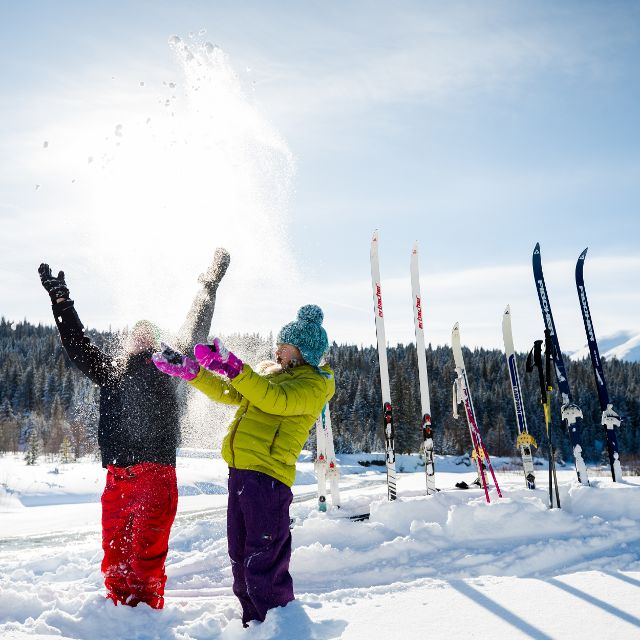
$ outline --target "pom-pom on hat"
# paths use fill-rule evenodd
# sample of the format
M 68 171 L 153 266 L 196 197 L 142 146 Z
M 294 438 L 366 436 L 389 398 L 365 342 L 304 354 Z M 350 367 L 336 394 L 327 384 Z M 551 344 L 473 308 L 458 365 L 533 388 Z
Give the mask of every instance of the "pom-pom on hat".
M 322 325 L 324 314 L 318 305 L 304 305 L 298 311 L 296 320 L 284 326 L 279 332 L 276 340 L 278 344 L 290 344 L 296 346 L 300 351 L 305 361 L 316 368 L 319 364 L 321 359 L 328 349 L 328 340 L 326 332 Z

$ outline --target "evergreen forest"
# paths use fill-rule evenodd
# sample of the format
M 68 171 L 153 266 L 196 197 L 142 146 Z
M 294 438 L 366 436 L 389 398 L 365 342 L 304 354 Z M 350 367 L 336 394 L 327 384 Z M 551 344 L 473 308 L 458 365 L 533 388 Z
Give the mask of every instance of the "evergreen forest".
M 25 452 L 26 461 L 36 462 L 38 454 L 72 459 L 97 452 L 97 404 L 99 390 L 75 368 L 66 355 L 55 327 L 30 324 L 26 321 L 13 323 L 1 318 L 0 326 L 0 452 Z M 333 343 L 327 358 L 336 375 L 336 393 L 330 406 L 336 453 L 380 452 L 384 450 L 378 361 L 376 348 Z M 463 349 L 469 382 L 481 432 L 490 455 L 515 456 L 516 422 L 505 356 L 500 350 Z M 457 421 L 452 414 L 452 386 L 455 375 L 451 348 L 443 346 L 432 348 L 430 344 L 427 350 L 432 422 L 436 454 L 462 455 L 470 451 L 470 439 L 463 408 Z M 421 415 L 416 348 L 413 343 L 388 348 L 388 357 L 397 453 L 417 453 L 421 442 Z M 618 436 L 622 461 L 640 453 L 640 363 L 612 360 L 603 363 L 611 401 L 623 420 Z M 606 438 L 600 423 L 601 414 L 591 365 L 588 359 L 575 362 L 566 358 L 568 375 L 575 401 L 583 410 L 583 449 L 587 461 L 598 462 L 606 455 Z M 524 371 L 526 354 L 519 354 L 518 363 L 529 430 L 541 446 L 547 443 L 537 377 Z M 255 336 L 229 336 L 229 345 L 250 362 L 249 351 L 262 357 L 270 355 L 271 338 Z M 561 431 L 560 404 L 556 394 L 553 399 L 553 435 L 560 457 L 571 460 L 569 438 Z M 88 336 L 107 351 L 115 341 L 114 333 L 89 331 Z M 242 344 L 251 346 L 242 354 Z

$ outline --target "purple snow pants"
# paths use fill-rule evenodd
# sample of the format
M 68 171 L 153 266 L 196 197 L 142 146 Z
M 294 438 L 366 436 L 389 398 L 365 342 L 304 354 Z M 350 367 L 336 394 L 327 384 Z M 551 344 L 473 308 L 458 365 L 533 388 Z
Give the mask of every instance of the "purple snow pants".
M 227 516 L 227 528 L 228 550 L 231 561 L 234 581 L 233 592 L 241 602 L 243 613 L 242 617 L 244 625 L 252 620 L 264 621 L 267 611 L 272 608 L 285 605 L 294 599 L 292 579 L 289 570 L 291 551 L 291 536 L 289 528 L 289 508 L 293 496 L 290 488 L 281 482 L 265 474 L 255 471 L 229 468 L 229 494 Z

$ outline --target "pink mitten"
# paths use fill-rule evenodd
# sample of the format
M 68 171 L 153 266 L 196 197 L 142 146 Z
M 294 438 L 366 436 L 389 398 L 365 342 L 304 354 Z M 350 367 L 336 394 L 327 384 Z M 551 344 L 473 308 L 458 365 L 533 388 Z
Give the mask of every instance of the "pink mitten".
M 156 367 L 165 374 L 181 378 L 188 381 L 194 379 L 198 374 L 200 367 L 195 361 L 181 353 L 165 343 L 161 343 L 162 351 L 153 354 L 152 359 Z
M 231 379 L 235 378 L 242 370 L 243 366 L 243 362 L 236 356 L 232 352 L 228 351 L 220 339 L 215 337 L 212 344 L 197 344 L 194 349 L 194 354 L 200 365 L 209 370 L 225 376 Z

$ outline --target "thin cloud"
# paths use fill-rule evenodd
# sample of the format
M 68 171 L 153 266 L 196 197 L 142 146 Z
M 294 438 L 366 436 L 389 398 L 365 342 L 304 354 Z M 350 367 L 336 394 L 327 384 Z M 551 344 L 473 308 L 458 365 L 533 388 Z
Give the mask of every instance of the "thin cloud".
M 516 349 L 525 352 L 542 333 L 544 329 L 530 264 L 506 264 L 475 269 L 421 274 L 421 287 L 427 341 L 437 345 L 450 343 L 450 333 L 455 322 L 460 322 L 464 344 L 470 347 L 502 348 L 501 320 L 505 305 L 511 304 Z M 631 295 L 640 276 L 640 258 L 633 256 L 594 257 L 585 268 L 585 277 L 594 324 L 599 334 L 603 336 L 622 330 L 640 331 L 640 295 Z M 332 330 L 330 337 L 340 343 L 375 344 L 372 294 L 370 280 L 347 281 L 343 279 L 314 287 L 318 300 L 327 306 L 327 322 Z M 575 261 L 545 261 L 543 265 L 550 298 L 562 349 L 570 351 L 580 348 L 585 340 L 574 278 Z M 386 334 L 389 344 L 414 342 L 414 333 L 408 268 L 404 278 L 382 278 L 382 290 L 386 321 Z
M 325 33 L 322 49 L 326 55 L 311 54 L 294 64 L 265 58 L 257 69 L 258 82 L 263 99 L 270 89 L 275 92 L 269 98 L 271 107 L 289 116 L 314 114 L 321 117 L 334 112 L 355 112 L 370 108 L 372 104 L 421 103 L 441 104 L 455 94 L 499 93 L 504 97 L 517 95 L 534 78 L 548 73 L 602 79 L 602 52 L 626 29 L 623 21 L 608 16 L 597 22 L 591 13 L 583 15 L 555 13 L 552 21 L 543 11 L 522 21 L 522 7 L 483 4 L 481 8 L 465 7 L 464 11 L 439 4 L 420 11 L 394 10 L 387 13 L 379 12 L 363 25 L 353 16 L 346 16 L 345 23 L 353 25 L 352 33 Z

